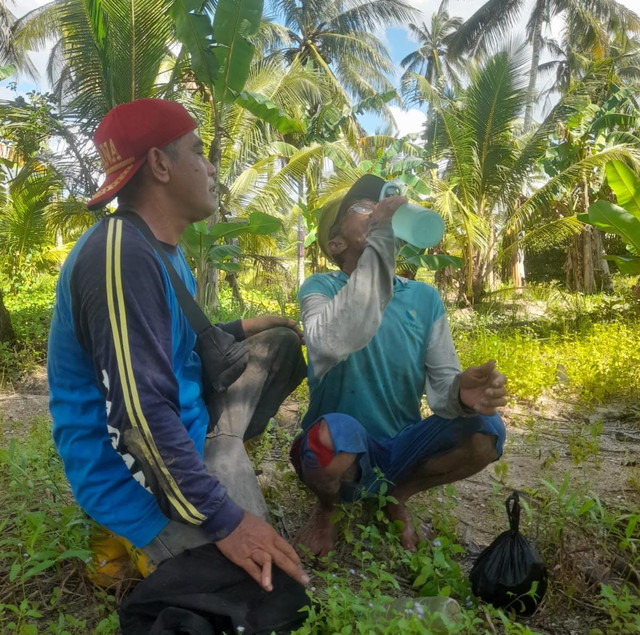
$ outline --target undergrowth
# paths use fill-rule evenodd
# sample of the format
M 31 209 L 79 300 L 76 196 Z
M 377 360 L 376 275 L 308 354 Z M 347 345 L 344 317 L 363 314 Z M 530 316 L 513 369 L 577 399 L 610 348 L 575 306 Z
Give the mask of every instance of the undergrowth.
M 65 478 L 61 461 L 52 443 L 50 424 L 45 420 L 36 420 L 24 436 L 24 441 L 12 438 L 6 447 L 0 448 L 0 506 L 5 512 L 0 528 L 0 632 L 33 635 L 39 633 L 113 633 L 116 627 L 115 596 L 94 588 L 86 577 L 87 565 L 91 564 L 92 553 L 88 545 L 92 524 L 74 502 Z
M 381 511 L 386 503 L 395 499 L 385 482 L 375 497 L 352 505 L 339 507 L 334 515 L 338 538 L 334 556 L 315 567 L 309 592 L 312 603 L 301 635 L 316 633 L 481 633 L 485 632 L 532 633 L 551 616 L 572 611 L 588 612 L 591 633 L 635 632 L 640 626 L 639 566 L 640 513 L 626 505 L 605 503 L 583 486 L 572 482 L 568 472 L 561 483 L 535 479 L 532 488 L 523 492 L 523 533 L 535 541 L 548 566 L 551 585 L 538 615 L 523 621 L 474 598 L 467 576 L 472 557 L 458 533 L 456 489 L 452 484 L 423 494 L 411 506 L 415 519 L 430 518 L 433 536 L 421 542 L 415 555 L 400 548 L 398 523 L 390 523 Z M 74 503 L 64 479 L 61 463 L 53 447 L 48 422 L 38 419 L 21 440 L 13 439 L 0 452 L 0 505 L 11 512 L 1 522 L 0 557 L 0 631 L 24 633 L 116 633 L 118 592 L 106 592 L 91 585 L 87 577 L 92 555 L 89 545 L 92 525 Z M 294 431 L 273 425 L 252 451 L 258 470 L 271 464 L 267 497 L 275 522 L 293 533 L 306 516 L 313 503 L 288 464 L 287 451 Z M 452 620 L 421 605 L 422 597 L 454 598 L 460 606 L 460 614 Z M 505 484 L 495 484 L 487 499 L 506 529 L 503 502 L 510 490 Z M 605 578 L 586 576 L 584 558 L 609 571 Z
M 558 393 L 563 396 L 575 395 L 585 404 L 602 403 L 606 401 L 635 399 L 640 391 L 640 331 L 640 320 L 593 323 L 580 332 L 563 334 L 551 333 L 542 339 L 526 329 L 508 327 L 496 332 L 483 327 L 476 327 L 471 330 L 454 329 L 454 340 L 463 368 L 495 358 L 499 370 L 508 378 L 508 392 L 520 399 L 534 401 L 544 393 Z
M 639 561 L 640 529 L 637 496 L 605 502 L 568 472 L 557 481 L 542 470 L 545 480 L 533 475 L 529 488 L 522 493 L 524 533 L 535 542 L 547 564 L 551 580 L 546 598 L 537 614 L 525 621 L 478 601 L 471 592 L 467 574 L 476 551 L 459 535 L 456 488 L 451 485 L 422 494 L 411 505 L 415 519 L 429 518 L 434 535 L 413 554 L 401 549 L 398 539 L 399 527 L 387 521 L 381 509 L 392 495 L 385 484 L 374 499 L 339 508 L 334 516 L 338 537 L 334 556 L 314 569 L 309 593 L 312 601 L 302 633 L 424 633 L 433 632 L 498 633 L 534 633 L 538 627 L 547 631 L 554 615 L 585 614 L 585 631 L 592 634 L 640 631 Z M 89 582 L 91 523 L 75 505 L 50 436 L 50 424 L 42 418 L 31 425 L 1 421 L 4 439 L 14 436 L 0 448 L 0 504 L 5 511 L 0 524 L 0 632 L 35 633 L 117 633 L 117 605 L 123 589 L 101 590 Z M 519 400 L 534 402 L 541 394 L 572 399 L 585 406 L 626 400 L 632 408 L 640 387 L 640 320 L 629 297 L 572 299 L 556 289 L 533 289 L 523 303 L 516 297 L 508 309 L 504 299 L 490 298 L 473 312 L 459 310 L 452 318 L 452 329 L 463 367 L 493 358 L 509 380 L 509 391 Z M 251 449 L 256 469 L 265 473 L 266 497 L 276 526 L 291 540 L 314 503 L 289 466 L 287 452 L 295 430 L 274 426 Z M 11 381 L 44 360 L 53 296 L 53 279 L 34 280 L 24 294 L 5 295 L 19 341 L 11 347 L 0 347 L 0 381 Z M 599 464 L 603 429 L 601 420 L 573 420 L 563 440 L 575 465 Z M 275 297 L 258 289 L 245 291 L 244 316 L 272 313 L 298 317 L 290 293 Z M 507 461 L 499 461 L 485 504 L 494 508 L 497 527 L 506 528 L 503 501 L 510 492 Z M 453 620 L 425 608 L 424 597 L 455 598 L 461 613 Z M 519 422 L 533 453 L 540 443 L 539 424 L 532 415 Z M 219 319 L 234 319 L 240 310 L 225 290 Z M 309 398 L 304 384 L 292 398 L 303 405 Z M 626 485 L 637 490 L 640 477 Z M 537 315 L 525 312 L 538 305 Z
M 0 386 L 14 382 L 46 361 L 47 341 L 54 303 L 56 278 L 49 275 L 43 275 L 30 280 L 24 280 L 19 286 L 3 284 L 4 280 L 0 279 L 0 288 L 5 288 L 4 303 L 10 315 L 16 338 L 15 342 L 0 342 Z

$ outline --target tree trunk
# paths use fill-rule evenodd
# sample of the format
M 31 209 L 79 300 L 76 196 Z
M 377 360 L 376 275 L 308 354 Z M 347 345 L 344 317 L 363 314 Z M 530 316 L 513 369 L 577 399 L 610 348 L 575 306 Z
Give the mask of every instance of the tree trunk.
M 4 303 L 2 290 L 0 290 L 0 342 L 5 342 L 12 343 L 16 338 L 11 322 L 10 315 Z
M 483 296 L 485 292 L 485 286 L 487 274 L 486 261 L 482 262 L 478 254 L 476 254 L 476 258 L 474 258 L 474 262 L 472 284 L 472 303 L 479 301 Z
M 597 281 L 601 289 L 607 293 L 613 293 L 614 289 L 613 282 L 609 267 L 608 262 L 604 257 L 603 236 L 603 232 L 594 227 L 595 244 L 596 246 L 596 252 L 598 256 L 598 264 L 596 272 Z
M 613 292 L 613 284 L 607 261 L 604 259 L 602 233 L 593 226 L 587 225 L 579 235 L 573 237 L 568 248 L 565 266 L 566 282 L 569 289 L 587 294 L 592 294 L 603 290 L 609 292 Z M 583 175 L 582 182 L 582 210 L 587 213 L 590 203 L 587 175 Z
M 496 241 L 495 226 L 492 216 L 490 231 L 489 246 L 487 255 L 486 278 L 490 290 L 493 291 L 495 288 L 495 272 L 497 251 L 495 241 Z
M 525 279 L 524 256 L 523 250 L 520 246 L 516 246 L 513 251 L 511 257 L 512 270 L 511 274 L 514 286 L 518 289 L 520 289 L 525 286 Z
M 305 248 L 304 243 L 306 238 L 302 212 L 301 209 L 300 204 L 302 204 L 304 193 L 304 175 L 302 179 L 298 184 L 299 208 L 297 223 L 297 281 L 298 289 L 301 287 L 305 279 Z
M 598 266 L 602 259 L 601 244 L 596 235 L 597 230 L 591 226 L 586 226 L 581 233 L 573 237 L 568 248 L 566 261 L 564 266 L 567 286 L 570 290 L 587 294 L 593 294 L 606 287 L 607 280 L 602 269 Z
M 581 235 L 582 239 L 580 246 L 582 249 L 582 259 L 583 269 L 582 276 L 583 292 L 587 294 L 593 294 L 596 290 L 594 259 L 594 231 L 592 227 L 587 227 Z
M 231 289 L 233 301 L 238 305 L 241 314 L 244 313 L 245 305 L 241 292 L 238 280 L 238 273 L 235 271 L 227 271 L 225 278 Z M 239 247 L 239 242 L 238 237 L 224 240 L 229 245 Z M 238 257 L 233 257 L 232 262 L 237 264 L 239 261 Z
M 532 59 L 529 78 L 529 83 L 527 91 L 527 101 L 525 110 L 524 125 L 524 133 L 529 130 L 533 117 L 533 111 L 536 100 L 536 88 L 539 62 L 542 44 L 542 33 L 543 19 L 542 12 L 537 11 L 538 18 L 535 25 L 534 29 L 532 45 L 533 49 L 532 54 Z
M 245 307 L 244 301 L 239 287 L 237 273 L 228 271 L 226 274 L 226 280 L 230 287 L 231 288 L 233 300 L 238 304 L 241 314 L 244 313 Z

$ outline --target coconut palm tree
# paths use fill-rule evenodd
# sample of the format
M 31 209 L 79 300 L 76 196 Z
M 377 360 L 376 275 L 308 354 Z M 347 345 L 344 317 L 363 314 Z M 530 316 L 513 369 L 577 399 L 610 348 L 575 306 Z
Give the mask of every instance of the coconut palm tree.
M 583 230 L 575 215 L 559 216 L 553 214 L 557 197 L 582 181 L 584 175 L 598 170 L 614 157 L 636 160 L 637 151 L 632 143 L 619 138 L 603 147 L 595 147 L 558 171 L 550 178 L 542 173 L 540 167 L 559 121 L 564 121 L 583 107 L 583 91 L 574 90 L 557 105 L 535 133 L 519 138 L 521 127 L 520 113 L 527 98 L 527 58 L 522 49 L 514 53 L 503 51 L 493 56 L 472 73 L 470 86 L 454 100 L 441 97 L 422 77 L 415 77 L 420 89 L 437 114 L 439 132 L 435 147 L 439 170 L 432 179 L 433 205 L 447 220 L 450 234 L 455 237 L 464 262 L 461 295 L 469 301 L 480 298 L 503 252 L 511 256 L 514 245 L 521 243 L 526 229 L 526 241 L 547 240 L 561 241 Z M 593 80 L 593 86 L 601 82 L 601 77 Z
M 5 275 L 12 279 L 20 272 L 24 275 L 25 262 L 36 268 L 59 264 L 59 258 L 66 253 L 63 245 L 75 239 L 96 220 L 96 215 L 89 212 L 81 200 L 92 187 L 91 171 L 95 168 L 87 158 L 84 145 L 88 140 L 69 129 L 46 97 L 35 94 L 26 99 L 20 97 L 14 102 L 0 101 L 0 136 L 4 141 L 7 151 L 0 165 L 0 248 Z
M 339 0 L 286 0 L 279 2 L 274 0 L 271 5 L 274 15 L 281 20 L 284 26 L 280 28 L 278 40 L 271 51 L 283 55 L 288 62 L 297 59 L 304 64 L 310 63 L 335 78 L 337 86 L 360 100 L 375 94 L 392 90 L 393 86 L 387 76 L 394 71 L 387 49 L 376 34 L 376 30 L 395 23 L 407 23 L 416 18 L 417 12 L 409 3 L 402 0 L 353 0 L 346 2 Z
M 525 131 L 529 129 L 532 121 L 540 56 L 543 46 L 543 29 L 557 16 L 563 17 L 566 40 L 574 50 L 594 59 L 601 59 L 608 56 L 607 47 L 610 33 L 615 32 L 630 34 L 640 32 L 640 17 L 633 11 L 615 0 L 535 0 L 530 13 L 526 27 L 527 41 L 532 45 L 532 53 L 528 84 L 524 126 Z M 449 51 L 455 55 L 469 50 L 475 53 L 486 51 L 502 39 L 515 23 L 524 5 L 524 0 L 489 0 L 475 12 L 449 40 Z
M 35 79 L 38 74 L 28 55 L 28 51 L 15 40 L 16 17 L 9 8 L 9 3 L 4 0 L 0 0 L 0 80 L 15 73 L 23 73 Z
M 168 0 L 133 0 L 127 3 L 120 0 L 55 0 L 33 10 L 17 20 L 14 29 L 14 40 L 22 47 L 35 50 L 49 37 L 56 38 L 47 67 L 50 83 L 59 102 L 91 131 L 113 106 L 138 98 L 154 96 L 161 90 L 159 74 L 170 53 L 167 48 L 172 41 L 173 22 L 168 12 L 169 4 Z
M 543 39 L 544 49 L 552 55 L 552 59 L 540 65 L 538 69 L 541 73 L 554 73 L 554 80 L 549 88 L 541 93 L 546 96 L 556 93 L 564 94 L 570 90 L 571 86 L 581 81 L 588 73 L 593 66 L 594 60 L 588 55 L 572 47 L 565 37 L 561 42 L 551 39 Z M 611 36 L 607 48 L 611 71 L 626 85 L 637 85 L 640 80 L 640 37 L 614 32 Z
M 447 40 L 464 24 L 461 17 L 451 17 L 448 12 L 448 0 L 442 0 L 437 10 L 432 15 L 430 24 L 423 22 L 419 24 L 409 23 L 409 32 L 417 39 L 418 47 L 399 62 L 405 70 L 401 80 L 403 93 L 411 99 L 419 98 L 410 80 L 412 73 L 419 74 L 435 87 L 442 88 L 445 83 L 455 89 L 459 89 L 461 85 L 459 76 L 460 70 L 459 59 L 450 55 L 447 46 Z
M 463 20 L 458 17 L 450 17 L 448 10 L 448 0 L 442 0 L 436 12 L 432 14 L 430 26 L 423 22 L 419 25 L 409 24 L 409 30 L 418 40 L 419 48 L 408 55 L 401 62 L 402 67 L 406 69 L 401 79 L 402 92 L 409 102 L 422 103 L 421 94 L 412 78 L 414 74 L 418 74 L 440 92 L 451 90 L 459 90 L 461 86 L 459 74 L 461 70 L 460 65 L 461 58 L 449 54 L 447 43 L 448 39 L 461 27 Z M 425 130 L 425 138 L 428 148 L 432 149 L 434 139 L 437 134 L 433 113 L 433 109 L 429 106 Z

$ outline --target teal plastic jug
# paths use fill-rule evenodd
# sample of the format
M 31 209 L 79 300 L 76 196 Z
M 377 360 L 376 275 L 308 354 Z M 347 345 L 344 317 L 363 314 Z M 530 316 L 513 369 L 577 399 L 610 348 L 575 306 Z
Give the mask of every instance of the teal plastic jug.
M 445 225 L 441 216 L 430 209 L 411 203 L 405 203 L 397 210 L 392 218 L 392 226 L 395 236 L 419 248 L 428 248 L 437 245 L 444 235 Z M 400 181 L 389 181 L 383 186 L 380 196 L 380 200 L 391 196 L 403 194 L 404 186 Z

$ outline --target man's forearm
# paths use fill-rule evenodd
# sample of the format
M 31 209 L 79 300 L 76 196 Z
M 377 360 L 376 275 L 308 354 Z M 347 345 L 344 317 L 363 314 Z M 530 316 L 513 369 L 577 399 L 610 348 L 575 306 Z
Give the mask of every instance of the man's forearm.
M 377 332 L 385 309 L 393 294 L 393 283 L 395 268 L 394 237 L 389 222 L 372 225 L 365 249 L 356 268 L 343 288 L 332 299 L 319 293 L 306 296 L 301 303 L 302 318 L 309 355 L 316 376 L 322 376 L 334 365 L 345 359 L 352 353 L 365 347 Z
M 426 374 L 425 390 L 428 403 L 434 413 L 445 418 L 452 418 L 474 414 L 473 410 L 466 407 L 460 400 L 460 383 L 461 367 L 455 349 L 446 317 L 444 313 L 434 324 L 432 328 L 425 358 Z

